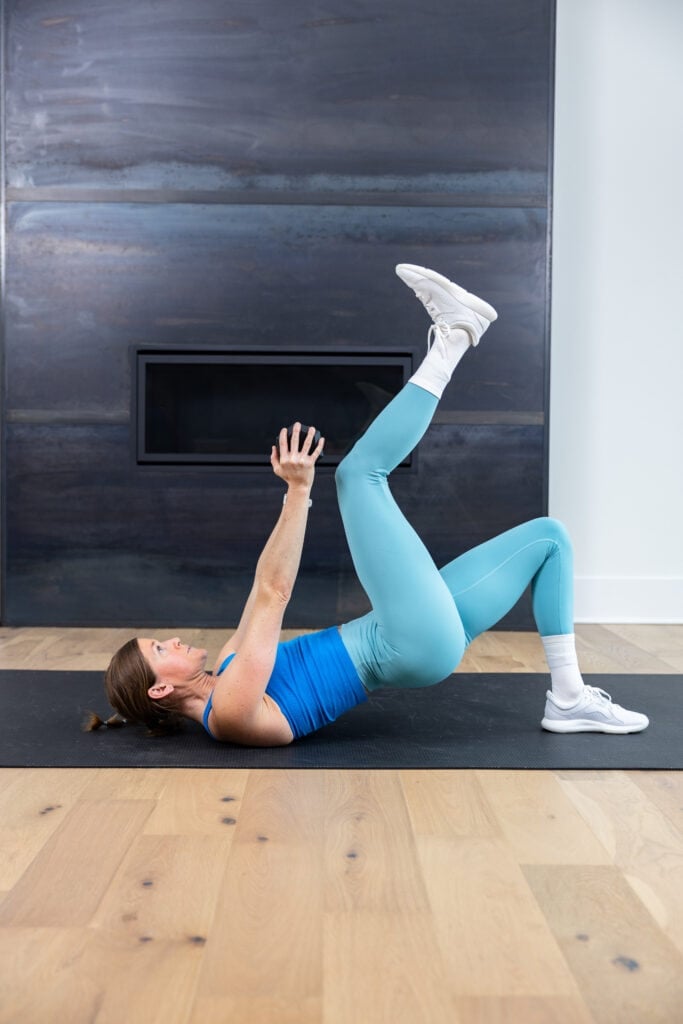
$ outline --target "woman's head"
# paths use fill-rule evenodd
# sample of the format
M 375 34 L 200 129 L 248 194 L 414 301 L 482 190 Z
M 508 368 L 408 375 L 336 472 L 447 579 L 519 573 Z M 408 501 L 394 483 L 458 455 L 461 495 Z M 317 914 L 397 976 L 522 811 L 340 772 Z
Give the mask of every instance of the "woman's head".
M 125 643 L 113 656 L 105 673 L 104 685 L 107 698 L 120 717 L 114 716 L 105 723 L 110 726 L 124 725 L 127 721 L 147 725 L 149 735 L 164 735 L 178 730 L 183 717 L 177 710 L 172 689 L 170 694 L 164 692 L 159 696 L 159 681 L 150 661 L 143 653 L 145 641 L 134 638 Z M 106 724 L 92 712 L 83 727 L 86 732 Z M 150 690 L 157 693 L 150 697 Z

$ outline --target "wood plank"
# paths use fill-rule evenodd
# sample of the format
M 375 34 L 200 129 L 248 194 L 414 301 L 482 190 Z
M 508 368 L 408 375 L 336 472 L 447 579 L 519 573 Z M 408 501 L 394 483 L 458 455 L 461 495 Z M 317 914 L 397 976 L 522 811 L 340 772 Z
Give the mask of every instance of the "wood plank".
M 84 1018 L 83 1024 L 89 1024 L 94 1019 L 107 1024 L 122 1021 L 132 1024 L 148 1024 L 151 1020 L 172 1024 L 186 1024 L 191 1013 L 206 946 L 191 935 L 180 940 L 170 939 L 147 940 L 146 936 L 141 939 L 88 929 L 89 940 L 83 960 L 72 982 L 80 985 L 82 977 L 100 978 L 100 1003 L 95 1017 Z M 68 1013 L 66 1019 L 73 1019 Z
M 63 826 L 75 804 L 87 787 L 89 779 L 88 774 L 78 769 L 49 770 L 51 769 L 0 769 L 0 888 L 10 890 L 27 870 L 49 840 Z
M 580 997 L 553 997 L 457 997 L 454 1002 L 461 1024 L 594 1024 L 594 1020 Z
M 33 1024 L 61 1020 L 74 1024 L 91 1024 L 96 1020 L 105 1024 L 147 1024 L 151 1021 L 185 1024 L 189 1018 L 204 947 L 198 942 L 165 940 L 140 941 L 137 937 L 84 928 L 12 928 L 0 928 L 0 978 L 3 996 L 0 1014 L 1 1024 Z
M 683 672 L 683 625 L 670 624 L 666 625 L 634 624 L 611 624 L 604 626 L 608 633 L 613 633 L 623 641 L 635 646 L 640 650 L 666 667 L 665 671 L 673 671 Z
M 2 628 L 0 632 L 0 668 L 4 669 L 21 668 L 44 668 L 48 659 L 45 653 L 55 641 L 56 631 L 43 629 L 16 629 Z
M 132 845 L 91 921 L 91 934 L 96 930 L 100 941 L 100 958 L 106 957 L 108 1020 L 152 1019 L 188 1021 L 196 994 L 204 951 L 210 941 L 216 906 L 216 895 L 225 872 L 231 837 L 201 835 L 140 835 Z M 149 957 L 139 989 L 133 988 L 130 973 L 138 974 L 140 967 L 134 962 L 142 947 Z
M 324 814 L 324 774 L 316 772 L 253 771 L 249 778 L 223 881 L 215 896 L 215 914 L 210 941 L 206 947 L 193 1021 L 202 1021 L 204 1012 L 211 1012 L 211 1000 L 223 1000 L 227 1010 L 255 1001 L 264 1014 L 263 1021 L 275 1021 L 278 1008 L 286 1004 L 317 1007 L 322 996 L 322 942 Z
M 218 996 L 207 996 L 202 989 L 198 995 L 190 1016 L 187 1020 L 189 1024 L 270 1024 L 322 1024 L 323 1020 L 322 1001 L 321 997 L 299 997 L 294 1001 L 288 997 L 260 995 L 235 998 L 228 993 Z
M 673 1024 L 679 1020 L 683 999 L 683 960 L 671 941 L 662 932 L 616 867 L 594 866 L 527 865 L 523 867 L 524 874 L 580 988 L 582 996 L 597 1024 L 644 1021 L 648 1024 Z
M 626 881 L 650 912 L 662 931 L 683 954 L 683 834 L 623 772 L 615 772 L 604 778 L 587 781 L 578 779 L 561 781 L 561 785 L 580 813 L 609 851 L 615 865 L 622 870 Z
M 208 940 L 215 913 L 216 895 L 225 873 L 231 842 L 229 837 L 202 835 L 141 835 L 135 839 L 92 916 L 88 925 L 112 936 L 119 934 L 143 943 L 155 941 L 192 942 L 203 947 Z
M 0 925 L 69 926 L 87 924 L 100 902 L 129 847 L 140 832 L 153 808 L 153 801 L 110 801 L 77 803 L 32 861 L 0 908 Z
M 325 772 L 326 837 L 325 858 L 325 909 L 327 913 L 360 910 L 412 913 L 429 911 L 430 907 L 413 841 L 410 819 L 398 773 L 394 771 L 365 772 L 359 771 Z
M 221 887 L 216 893 L 215 915 L 210 942 L 206 948 L 199 983 L 200 997 L 192 1019 L 201 1022 L 203 999 L 227 1000 L 226 1011 L 232 1003 L 256 1001 L 277 1009 L 283 1004 L 303 1005 L 310 1001 L 314 1007 L 323 996 L 322 923 L 323 889 L 320 845 L 290 844 L 271 839 L 261 842 L 256 839 L 234 843 L 228 859 L 228 868 Z
M 437 940 L 435 923 L 430 913 L 409 912 L 398 914 L 358 910 L 327 913 L 325 917 L 324 946 L 324 1024 L 356 1024 L 360 1022 L 390 1022 L 398 1024 L 460 1024 L 460 1017 L 454 1009 L 446 969 Z
M 247 777 L 242 799 L 242 808 L 236 826 L 235 843 L 250 846 L 254 843 L 275 843 L 291 846 L 321 844 L 325 801 L 324 794 L 325 788 L 324 773 L 298 769 L 257 770 L 252 768 Z
M 671 666 L 640 647 L 620 637 L 605 626 L 598 624 L 584 624 L 576 626 L 577 652 L 581 669 L 584 673 L 599 672 L 667 673 L 671 673 Z
M 459 838 L 447 840 L 417 836 L 417 848 L 436 923 L 440 949 L 446 964 L 453 996 L 564 996 L 576 998 L 578 992 L 571 974 L 546 921 L 528 887 L 521 869 L 503 840 L 495 838 Z
M 501 836 L 501 830 L 476 773 L 472 770 L 453 771 L 449 770 L 401 770 L 399 776 L 409 813 L 413 835 L 446 838 L 456 836 Z
M 626 777 L 644 793 L 647 797 L 669 820 L 682 835 L 683 833 L 683 772 L 663 772 L 633 771 L 625 772 Z
M 465 668 L 465 660 L 458 669 L 464 671 L 501 672 L 549 672 L 540 638 L 537 633 L 523 632 L 493 631 L 481 635 L 475 639 L 465 655 L 470 659 L 471 668 Z
M 479 672 L 514 671 L 517 664 L 507 645 L 503 634 L 488 632 L 477 637 L 467 649 L 461 662 L 457 668 L 457 672 L 474 671 Z
M 109 977 L 106 967 L 106 956 L 102 957 L 96 970 L 85 972 L 81 966 L 88 956 L 93 937 L 86 928 L 70 927 L 14 927 L 0 927 L 0 1024 L 38 1024 L 49 1021 L 67 1021 L 71 1024 L 83 1024 L 98 1019 L 104 1022 L 108 1019 L 100 1015 Z
M 131 768 L 111 769 L 95 769 L 79 770 L 81 774 L 88 779 L 82 793 L 82 800 L 97 802 L 111 799 L 124 800 L 154 800 L 155 810 L 150 817 L 154 815 L 159 802 L 168 786 L 173 784 L 174 769 L 147 769 Z
M 475 771 L 476 778 L 509 849 L 520 863 L 560 863 L 605 864 L 611 862 L 609 854 L 563 790 L 561 782 L 550 772 L 538 771 Z
M 209 835 L 222 836 L 232 842 L 243 805 L 243 799 L 249 776 L 249 770 L 229 769 L 170 769 L 166 776 L 164 788 L 157 799 L 155 809 L 146 821 L 144 829 L 145 834 L 177 835 Z
M 515 671 L 549 673 L 549 671 L 541 639 L 537 632 L 528 632 L 518 633 L 504 632 L 499 634 L 515 666 L 508 671 Z

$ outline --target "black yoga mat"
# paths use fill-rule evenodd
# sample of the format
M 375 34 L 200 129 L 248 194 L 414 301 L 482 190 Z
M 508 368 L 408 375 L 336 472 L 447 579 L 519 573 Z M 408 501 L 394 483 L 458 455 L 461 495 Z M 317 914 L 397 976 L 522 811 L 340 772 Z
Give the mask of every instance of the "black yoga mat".
M 188 720 L 183 731 L 173 737 L 149 738 L 141 725 L 83 733 L 80 726 L 87 708 L 106 716 L 101 672 L 0 670 L 0 767 L 178 767 L 369 768 L 661 769 L 674 770 L 683 768 L 683 675 L 586 675 L 586 682 L 610 692 L 615 702 L 648 715 L 651 725 L 642 733 L 623 735 L 585 734 L 556 735 L 540 728 L 549 674 L 457 673 L 434 687 L 410 690 L 383 690 L 330 725 L 283 748 L 248 748 L 212 740 L 199 724 Z

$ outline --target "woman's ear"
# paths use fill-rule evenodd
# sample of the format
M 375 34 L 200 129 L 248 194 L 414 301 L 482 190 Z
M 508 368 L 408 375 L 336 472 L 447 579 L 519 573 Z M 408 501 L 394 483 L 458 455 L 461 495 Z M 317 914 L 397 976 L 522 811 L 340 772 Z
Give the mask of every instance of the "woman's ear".
M 148 696 L 152 699 L 162 699 L 170 695 L 175 690 L 172 684 L 157 680 L 153 686 L 148 689 Z

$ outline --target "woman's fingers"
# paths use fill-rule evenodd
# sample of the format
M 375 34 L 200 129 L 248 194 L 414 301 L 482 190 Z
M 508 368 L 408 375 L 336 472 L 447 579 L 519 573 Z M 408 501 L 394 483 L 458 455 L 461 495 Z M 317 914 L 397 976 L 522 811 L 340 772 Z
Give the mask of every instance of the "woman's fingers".
M 313 453 L 313 457 L 316 461 L 322 453 L 324 446 L 325 442 L 325 438 L 321 436 L 320 440 L 316 448 Z
M 325 442 L 325 438 L 321 436 L 315 449 L 311 451 L 312 446 L 315 438 L 316 428 L 312 425 L 308 430 L 307 435 L 301 453 L 313 462 L 317 461 L 323 450 Z
M 311 446 L 315 433 L 315 427 L 311 426 L 308 429 L 301 451 L 306 456 L 309 454 Z
M 291 427 L 291 438 L 287 427 L 283 427 L 280 432 L 278 445 L 279 449 L 277 453 L 280 462 L 295 462 L 300 455 L 303 459 L 315 462 L 323 450 L 325 439 L 321 437 L 316 448 L 311 450 L 315 439 L 316 429 L 313 425 L 308 428 L 302 442 L 301 435 L 302 425 L 299 421 Z

